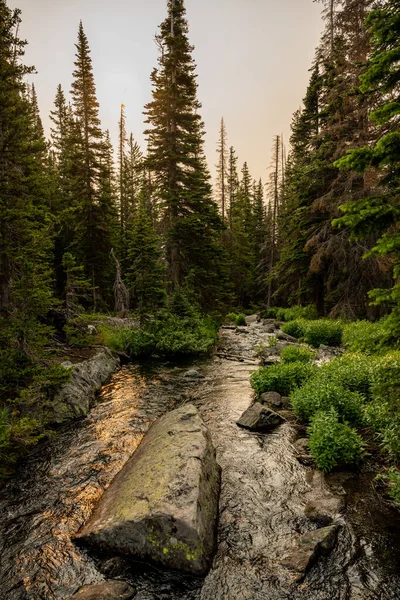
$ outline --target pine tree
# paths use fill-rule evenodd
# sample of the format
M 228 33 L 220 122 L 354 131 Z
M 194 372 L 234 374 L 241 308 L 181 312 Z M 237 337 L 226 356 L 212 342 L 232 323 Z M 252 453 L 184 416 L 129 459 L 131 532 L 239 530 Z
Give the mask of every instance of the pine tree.
M 39 376 L 46 363 L 43 349 L 49 338 L 50 329 L 41 324 L 52 303 L 50 260 L 52 241 L 52 223 L 48 208 L 47 149 L 40 127 L 36 97 L 24 82 L 25 75 L 34 71 L 22 63 L 25 43 L 18 38 L 18 29 L 21 21 L 19 10 L 10 10 L 4 0 L 0 1 L 0 242 L 0 390 L 2 430 L 1 434 L 2 454 L 5 445 L 7 449 L 7 460 L 15 459 L 13 447 L 17 442 L 26 448 L 38 438 L 40 423 L 40 400 L 35 392 L 39 385 Z M 22 388 L 30 385 L 35 380 L 35 389 L 21 397 L 20 393 Z
M 127 235 L 127 250 L 129 267 L 127 277 L 127 281 L 129 285 L 133 306 L 139 313 L 141 320 L 166 305 L 166 269 L 161 248 L 161 240 L 157 235 L 148 208 L 147 187 L 144 182 L 139 199 L 137 211 L 134 221 L 128 224 Z
M 220 295 L 225 292 L 227 275 L 224 264 L 223 251 L 219 241 L 219 235 L 223 225 L 212 197 L 210 178 L 206 165 L 203 148 L 203 125 L 199 112 L 201 106 L 197 98 L 197 88 L 194 62 L 191 55 L 192 49 L 188 39 L 188 27 L 183 0 L 168 0 L 168 17 L 161 25 L 158 40 L 161 52 L 158 69 L 154 70 L 151 76 L 153 87 L 153 100 L 146 107 L 147 122 L 151 126 L 147 130 L 148 148 L 147 167 L 152 173 L 157 196 L 156 200 L 166 237 L 166 251 L 168 267 L 168 276 L 172 290 L 190 281 L 203 307 L 216 307 Z
M 76 209 L 76 234 L 71 248 L 84 268 L 86 276 L 92 283 L 93 307 L 96 309 L 100 303 L 111 296 L 113 266 L 110 258 L 111 244 L 109 238 L 105 237 L 107 227 L 110 223 L 110 214 L 113 209 L 111 198 L 105 198 L 104 183 L 107 178 L 104 174 L 105 169 L 104 154 L 108 152 L 100 125 L 99 112 L 92 63 L 88 41 L 81 22 L 79 28 L 76 58 L 71 91 L 76 122 L 74 134 L 75 138 L 73 162 L 75 166 L 74 181 L 74 202 Z
M 400 173 L 400 134 L 398 128 L 398 119 L 400 112 L 400 97 L 398 84 L 400 80 L 400 21 L 399 4 L 397 0 L 380 3 L 370 14 L 366 22 L 367 29 L 372 36 L 373 52 L 366 70 L 360 75 L 361 91 L 368 95 L 379 93 L 380 102 L 370 114 L 370 118 L 379 131 L 379 139 L 375 144 L 352 150 L 335 164 L 342 169 L 349 168 L 364 175 L 365 190 L 361 198 L 354 199 L 341 206 L 344 216 L 334 222 L 338 225 L 350 227 L 356 241 L 377 233 L 381 235 L 367 256 L 376 255 L 392 262 L 394 285 L 391 289 L 375 289 L 369 294 L 378 303 L 387 302 L 393 307 L 391 322 L 393 334 L 397 339 L 400 334 L 400 244 L 399 223 Z M 378 177 L 372 176 L 373 187 L 371 188 L 368 174 L 377 169 Z

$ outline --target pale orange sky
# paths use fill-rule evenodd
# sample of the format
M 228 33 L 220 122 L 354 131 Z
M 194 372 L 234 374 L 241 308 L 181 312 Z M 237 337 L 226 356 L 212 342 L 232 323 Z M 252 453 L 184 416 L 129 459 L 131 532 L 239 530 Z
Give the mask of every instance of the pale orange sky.
M 322 28 L 321 5 L 309 0 L 186 0 L 191 42 L 195 45 L 194 57 L 198 68 L 199 98 L 203 105 L 202 114 L 206 128 L 206 154 L 212 174 L 217 160 L 216 149 L 220 118 L 224 116 L 228 133 L 228 144 L 235 146 L 240 164 L 247 160 L 253 177 L 267 180 L 266 167 L 269 165 L 273 136 L 283 133 L 287 142 L 292 114 L 298 108 L 305 93 L 311 65 Z M 90 44 L 103 129 L 109 128 L 116 143 L 120 103 L 126 104 L 127 128 L 144 148 L 142 106 L 151 99 L 150 74 L 157 61 L 157 51 L 153 36 L 166 13 L 166 0 L 8 0 L 10 6 L 22 9 L 21 36 L 27 38 L 26 63 L 35 65 L 39 75 L 34 76 L 43 122 L 48 133 L 50 123 L 48 115 L 52 107 L 57 85 L 61 83 L 66 92 L 70 89 L 78 25 L 81 18 Z

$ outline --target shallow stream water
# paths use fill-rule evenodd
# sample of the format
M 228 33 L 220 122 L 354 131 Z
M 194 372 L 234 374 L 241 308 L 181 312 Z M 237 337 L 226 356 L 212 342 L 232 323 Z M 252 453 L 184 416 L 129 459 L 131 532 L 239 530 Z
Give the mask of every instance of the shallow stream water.
M 189 401 L 195 403 L 211 431 L 222 473 L 217 552 L 212 569 L 205 579 L 187 577 L 136 563 L 127 563 L 117 576 L 132 583 L 137 590 L 136 600 L 400 600 L 400 520 L 398 514 L 380 502 L 371 483 L 372 475 L 368 471 L 331 476 L 331 484 L 347 498 L 347 508 L 340 521 L 342 525 L 334 551 L 310 569 L 302 583 L 298 583 L 291 572 L 282 565 L 282 558 L 302 534 L 318 527 L 304 515 L 305 496 L 310 490 L 310 469 L 301 465 L 296 458 L 293 446 L 297 433 L 293 426 L 286 422 L 271 434 L 257 435 L 238 428 L 234 423 L 253 400 L 248 375 L 257 368 L 253 348 L 269 338 L 262 325 L 252 323 L 248 328 L 221 331 L 220 352 L 209 359 L 192 363 L 206 378 L 199 381 L 183 377 L 189 366 L 167 364 L 125 366 L 113 376 L 87 418 L 62 430 L 56 439 L 38 447 L 20 471 L 0 492 L 0 600 L 33 600 L 66 599 L 83 585 L 103 580 L 101 561 L 75 546 L 70 539 L 88 518 L 104 490 L 132 453 L 153 421 L 167 411 Z

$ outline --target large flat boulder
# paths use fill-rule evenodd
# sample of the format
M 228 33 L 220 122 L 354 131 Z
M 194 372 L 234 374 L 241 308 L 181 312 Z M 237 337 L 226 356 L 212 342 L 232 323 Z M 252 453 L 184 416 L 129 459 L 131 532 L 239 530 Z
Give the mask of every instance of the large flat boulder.
M 256 402 L 247 409 L 241 416 L 237 423 L 240 427 L 254 431 L 263 432 L 268 431 L 285 422 L 285 419 L 280 415 L 271 410 L 260 403 Z
M 120 362 L 112 353 L 108 348 L 102 348 L 96 355 L 89 359 L 77 364 L 67 363 L 62 364 L 67 368 L 72 368 L 70 381 L 62 386 L 53 398 L 52 409 L 53 413 L 51 419 L 52 423 L 60 423 L 87 415 L 95 395 L 101 388 L 103 384 L 107 382 L 113 373 L 118 369 Z
M 194 405 L 188 404 L 163 416 L 152 425 L 139 447 L 107 489 L 89 521 L 74 539 L 79 542 L 91 547 L 154 562 L 169 568 L 196 574 L 205 574 L 211 565 L 214 551 L 220 480 L 220 468 L 216 462 L 210 435 Z

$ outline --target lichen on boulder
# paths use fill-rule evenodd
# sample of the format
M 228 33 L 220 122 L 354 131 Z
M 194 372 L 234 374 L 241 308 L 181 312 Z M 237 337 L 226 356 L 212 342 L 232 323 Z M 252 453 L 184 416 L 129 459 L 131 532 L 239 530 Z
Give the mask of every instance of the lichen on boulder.
M 163 416 L 152 425 L 139 447 L 107 489 L 89 521 L 75 538 L 77 542 L 95 548 L 154 562 L 167 567 L 196 574 L 205 574 L 210 567 L 214 551 L 220 479 L 220 468 L 216 462 L 210 435 L 195 407 L 188 404 Z

